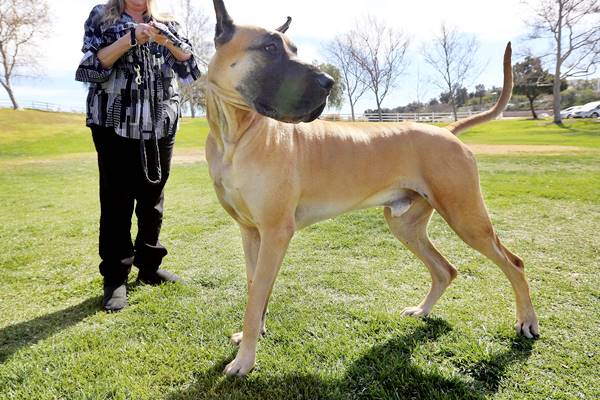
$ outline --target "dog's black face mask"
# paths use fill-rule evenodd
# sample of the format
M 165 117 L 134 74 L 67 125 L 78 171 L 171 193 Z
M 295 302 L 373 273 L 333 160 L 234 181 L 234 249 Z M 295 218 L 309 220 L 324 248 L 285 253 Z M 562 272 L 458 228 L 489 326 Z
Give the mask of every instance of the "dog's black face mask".
M 326 101 L 334 82 L 330 76 L 318 70 L 315 66 L 299 61 L 296 56 L 297 49 L 285 35 L 292 20 L 288 17 L 286 23 L 274 31 L 267 30 L 253 38 L 249 46 L 245 50 L 243 66 L 244 64 L 245 72 L 241 79 L 236 80 L 235 88 L 249 105 L 260 114 L 280 121 L 293 123 L 310 122 L 318 118 L 326 107 Z M 222 46 L 234 44 L 244 36 L 244 27 L 237 28 L 228 13 L 222 0 L 214 0 L 217 21 L 215 39 L 217 50 Z M 253 36 L 257 30 L 253 30 Z
M 318 70 L 315 66 L 300 61 L 295 57 L 296 51 L 295 47 L 280 34 L 275 32 L 264 36 L 255 46 L 248 50 L 254 53 L 252 57 L 254 66 L 236 88 L 248 103 L 258 112 L 263 115 L 280 121 L 293 123 L 304 122 L 311 122 L 320 116 L 326 105 L 327 98 L 334 83 L 332 78 Z

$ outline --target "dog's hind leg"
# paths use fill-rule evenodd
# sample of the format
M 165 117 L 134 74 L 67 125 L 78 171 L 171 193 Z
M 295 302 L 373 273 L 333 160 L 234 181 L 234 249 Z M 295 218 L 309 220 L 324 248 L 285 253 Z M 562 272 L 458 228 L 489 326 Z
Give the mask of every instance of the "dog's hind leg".
M 523 261 L 503 246 L 494 230 L 477 185 L 473 191 L 460 191 L 462 199 L 457 199 L 445 205 L 443 210 L 437 209 L 456 233 L 460 236 L 463 241 L 498 265 L 511 283 L 516 299 L 516 331 L 528 338 L 539 337 L 539 326 L 537 317 L 531 301 L 528 284 L 525 275 Z
M 432 205 L 440 214 L 463 241 L 498 265 L 510 281 L 515 295 L 516 301 L 517 332 L 531 338 L 539 335 L 538 321 L 530 297 L 528 284 L 525 275 L 523 261 L 504 247 L 495 233 L 481 193 L 478 174 L 473 158 L 460 159 L 455 157 L 453 161 L 455 168 L 451 170 L 457 172 L 452 174 L 448 173 L 442 177 L 432 173 L 431 183 L 433 182 L 430 199 Z
M 384 216 L 393 234 L 426 265 L 431 275 L 432 281 L 431 288 L 428 294 L 418 306 L 406 308 L 403 312 L 404 315 L 417 316 L 424 316 L 428 314 L 446 289 L 457 275 L 456 269 L 441 255 L 430 241 L 427 232 L 427 226 L 431 217 L 433 210 L 427 201 L 421 197 L 416 197 L 408 210 L 398 216 L 388 206 L 384 210 Z
M 254 277 L 260 244 L 260 234 L 258 229 L 239 224 L 245 258 L 247 281 L 247 288 L 249 289 L 252 283 Z M 260 334 L 262 337 L 266 332 L 266 323 L 267 307 L 265 306 L 262 316 Z M 239 345 L 243 337 L 243 332 L 237 332 L 230 337 L 231 343 L 235 345 Z

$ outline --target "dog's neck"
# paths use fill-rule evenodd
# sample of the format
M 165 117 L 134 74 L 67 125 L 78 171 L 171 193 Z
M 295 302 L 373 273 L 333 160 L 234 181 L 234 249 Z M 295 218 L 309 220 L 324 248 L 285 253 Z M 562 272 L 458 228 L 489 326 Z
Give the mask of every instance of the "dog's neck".
M 240 139 L 255 122 L 263 117 L 249 107 L 237 92 L 225 89 L 220 87 L 208 78 L 206 82 L 206 92 L 207 118 L 210 129 L 210 134 L 214 136 L 219 149 L 223 154 L 223 160 L 227 163 L 231 162 L 237 144 Z

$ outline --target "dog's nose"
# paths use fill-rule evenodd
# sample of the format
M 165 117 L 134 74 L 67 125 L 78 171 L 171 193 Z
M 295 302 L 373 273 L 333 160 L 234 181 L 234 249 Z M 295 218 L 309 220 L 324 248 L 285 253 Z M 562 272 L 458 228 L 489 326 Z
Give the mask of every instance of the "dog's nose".
M 331 76 L 325 73 L 320 73 L 317 77 L 317 81 L 320 86 L 327 91 L 331 90 L 335 82 Z

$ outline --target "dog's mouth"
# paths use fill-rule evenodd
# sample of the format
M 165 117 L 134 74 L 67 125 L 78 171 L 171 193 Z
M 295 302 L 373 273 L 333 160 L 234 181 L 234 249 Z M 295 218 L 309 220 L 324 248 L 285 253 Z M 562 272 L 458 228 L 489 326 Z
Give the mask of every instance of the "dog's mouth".
M 315 120 L 320 117 L 326 106 L 327 102 L 325 100 L 325 102 L 314 110 L 306 117 L 302 120 L 302 121 L 307 123 Z
M 291 116 L 281 115 L 277 110 L 265 103 L 260 101 L 255 101 L 255 110 L 260 114 L 267 117 L 272 118 L 279 121 L 289 123 L 296 123 L 303 122 L 307 123 L 311 122 L 315 120 L 321 115 L 324 110 L 326 106 L 326 101 L 313 110 L 307 114 L 299 116 Z
M 256 101 L 255 103 L 255 107 L 254 107 L 258 113 L 265 116 L 270 118 L 277 119 L 279 118 L 277 118 L 279 114 L 276 110 L 265 103 L 260 101 Z

